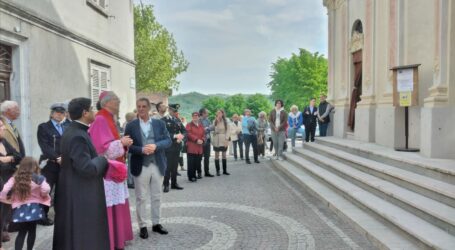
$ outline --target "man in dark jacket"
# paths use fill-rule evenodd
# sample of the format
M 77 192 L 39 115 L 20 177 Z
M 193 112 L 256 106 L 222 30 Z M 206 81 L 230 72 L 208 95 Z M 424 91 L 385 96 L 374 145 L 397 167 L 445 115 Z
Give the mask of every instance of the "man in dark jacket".
M 72 100 L 69 104 L 68 110 L 73 121 L 69 126 L 62 137 L 61 142 L 62 163 L 58 181 L 59 185 L 56 190 L 55 217 L 55 223 L 53 239 L 53 250 L 109 250 L 110 246 L 106 204 L 103 180 L 108 167 L 106 158 L 97 155 L 96 151 L 87 132 L 89 126 L 94 120 L 94 115 L 91 105 L 91 100 L 87 98 L 77 98 Z
M 162 120 L 156 119 L 151 119 L 149 114 L 151 107 L 150 101 L 146 98 L 140 98 L 136 103 L 139 118 L 127 124 L 125 131 L 125 136 L 130 136 L 134 143 L 128 148 L 131 155 L 131 159 L 130 163 L 131 173 L 134 177 L 136 200 L 136 206 L 138 222 L 140 230 L 140 236 L 143 240 L 149 237 L 147 228 L 148 214 L 146 210 L 147 206 L 147 198 L 151 196 L 152 231 L 162 234 L 166 234 L 169 232 L 160 224 L 161 192 L 162 181 L 166 171 L 167 165 L 165 150 L 171 146 L 171 140 L 165 124 Z
M 305 142 L 309 142 L 311 138 L 311 142 L 314 142 L 317 120 L 318 113 L 318 109 L 315 105 L 315 98 L 310 99 L 310 105 L 306 107 L 305 108 L 303 112 L 304 113 L 305 133 Z
M 318 134 L 322 137 L 326 137 L 327 133 L 328 126 L 330 122 L 330 112 L 331 112 L 333 108 L 331 104 L 326 101 L 326 95 L 322 94 L 320 97 L 320 101 L 318 109 L 318 116 L 317 114 L 318 119 L 319 129 L 320 133 Z
M 44 166 L 41 171 L 44 177 L 46 177 L 46 181 L 50 186 L 52 191 L 57 184 L 58 177 L 60 172 L 61 156 L 60 142 L 62 134 L 69 124 L 64 122 L 66 110 L 64 103 L 56 103 L 51 106 L 50 120 L 39 125 L 38 128 L 37 135 L 38 143 L 41 149 L 42 153 L 40 157 L 40 166 Z M 53 225 L 53 221 L 48 216 L 49 206 L 44 207 L 46 218 L 42 220 L 41 224 L 48 226 Z
M 169 192 L 169 183 L 171 180 L 171 189 L 182 190 L 184 187 L 179 186 L 177 182 L 177 174 L 179 157 L 182 146 L 183 140 L 185 137 L 186 132 L 185 128 L 180 119 L 176 117 L 176 115 L 180 106 L 179 104 L 169 104 L 169 114 L 162 118 L 161 120 L 165 122 L 169 134 L 172 141 L 172 145 L 167 149 L 166 148 L 167 167 L 165 175 L 163 182 L 163 192 Z

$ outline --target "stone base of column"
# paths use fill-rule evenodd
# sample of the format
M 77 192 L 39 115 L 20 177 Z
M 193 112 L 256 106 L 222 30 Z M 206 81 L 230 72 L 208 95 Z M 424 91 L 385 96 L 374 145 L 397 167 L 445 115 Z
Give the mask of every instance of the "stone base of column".
M 376 106 L 373 104 L 363 104 L 359 103 L 356 109 L 355 114 L 355 123 L 354 138 L 357 140 L 367 142 L 375 142 L 375 126 L 376 128 L 375 120 L 375 116 Z
M 455 130 L 453 121 L 455 121 L 455 107 L 445 106 L 447 107 L 423 107 L 421 110 L 421 147 L 420 145 L 422 155 L 433 158 L 440 158 L 455 159 Z

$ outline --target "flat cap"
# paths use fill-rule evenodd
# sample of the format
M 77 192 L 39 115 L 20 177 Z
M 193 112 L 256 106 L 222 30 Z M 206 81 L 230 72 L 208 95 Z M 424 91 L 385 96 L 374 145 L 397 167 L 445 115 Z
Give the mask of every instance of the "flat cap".
M 175 111 L 178 111 L 179 107 L 180 109 L 180 104 L 169 104 L 169 108 Z
M 61 112 L 65 112 L 66 111 L 66 107 L 65 103 L 55 103 L 51 105 L 50 108 L 53 111 Z

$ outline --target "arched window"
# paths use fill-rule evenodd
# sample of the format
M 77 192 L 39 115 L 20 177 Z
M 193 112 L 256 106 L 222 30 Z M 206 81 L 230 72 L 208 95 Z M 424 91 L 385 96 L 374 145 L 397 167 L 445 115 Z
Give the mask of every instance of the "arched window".
M 359 33 L 361 34 L 363 33 L 363 29 L 362 22 L 360 20 L 356 20 L 353 25 L 352 32 L 351 36 L 352 35 L 355 33 Z

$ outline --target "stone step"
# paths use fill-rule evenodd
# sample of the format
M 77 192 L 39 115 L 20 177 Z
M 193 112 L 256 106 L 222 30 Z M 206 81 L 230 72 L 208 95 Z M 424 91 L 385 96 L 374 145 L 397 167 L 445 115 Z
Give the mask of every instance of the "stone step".
M 315 178 L 300 168 L 295 166 L 287 161 L 273 161 L 274 166 L 323 202 L 342 219 L 353 226 L 357 231 L 363 234 L 376 246 L 381 249 L 416 249 L 427 248 L 427 246 L 422 244 L 402 233 L 392 225 L 369 213 L 365 210 L 355 205 L 341 194 L 335 192 L 319 179 Z M 308 162 L 306 164 L 312 164 Z
M 335 192 L 337 192 L 349 200 L 354 204 L 389 224 L 388 228 L 392 228 L 399 229 L 403 233 L 414 239 L 416 243 L 427 247 L 437 249 L 455 249 L 455 237 L 447 232 L 398 206 L 375 195 L 331 172 L 307 160 L 300 156 L 293 154 L 289 154 L 285 157 L 292 163 L 314 177 L 322 181 L 330 187 Z
M 418 153 L 406 152 L 398 152 L 391 148 L 372 143 L 369 143 L 352 140 L 333 137 L 317 137 L 316 143 L 338 149 L 343 151 L 386 164 L 397 167 L 422 175 L 443 181 L 455 185 L 455 160 L 447 159 L 433 159 L 424 157 Z
M 437 226 L 455 236 L 455 208 L 432 199 L 372 175 L 359 170 L 351 166 L 330 158 L 324 157 L 314 152 L 307 150 L 297 149 L 296 153 L 308 160 L 346 179 L 368 191 L 418 216 Z
M 387 180 L 410 190 L 453 207 L 455 207 L 455 185 L 450 184 L 430 177 L 418 174 L 399 168 L 372 160 L 334 148 L 319 144 L 311 143 L 304 144 L 304 149 L 296 149 L 296 152 L 301 152 L 306 149 L 339 161 L 380 178 Z

